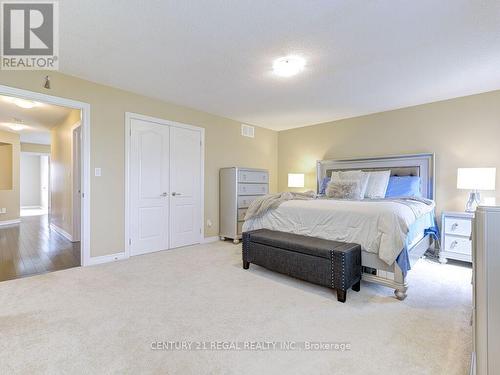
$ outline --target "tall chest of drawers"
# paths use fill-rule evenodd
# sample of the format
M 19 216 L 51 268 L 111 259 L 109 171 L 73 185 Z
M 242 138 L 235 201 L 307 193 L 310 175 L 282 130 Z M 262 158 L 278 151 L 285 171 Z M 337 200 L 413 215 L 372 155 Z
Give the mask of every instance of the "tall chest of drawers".
M 246 211 L 251 203 L 258 197 L 268 194 L 269 190 L 269 175 L 268 170 L 237 167 L 220 168 L 220 185 L 219 189 L 220 193 L 219 200 L 219 229 L 221 241 L 228 238 L 233 240 L 234 243 L 238 243 L 241 238 L 242 228 Z

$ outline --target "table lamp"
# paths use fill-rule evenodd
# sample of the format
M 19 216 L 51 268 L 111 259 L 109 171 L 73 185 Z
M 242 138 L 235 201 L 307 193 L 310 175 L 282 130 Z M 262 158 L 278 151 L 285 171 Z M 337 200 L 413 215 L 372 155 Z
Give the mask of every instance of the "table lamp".
M 474 212 L 481 201 L 480 192 L 481 190 L 485 191 L 487 190 L 491 191 L 495 190 L 496 174 L 496 168 L 458 168 L 457 173 L 457 189 L 470 190 L 468 201 L 466 205 L 466 212 Z
M 288 176 L 288 187 L 297 188 L 303 188 L 304 186 L 304 174 L 293 173 L 289 173 Z

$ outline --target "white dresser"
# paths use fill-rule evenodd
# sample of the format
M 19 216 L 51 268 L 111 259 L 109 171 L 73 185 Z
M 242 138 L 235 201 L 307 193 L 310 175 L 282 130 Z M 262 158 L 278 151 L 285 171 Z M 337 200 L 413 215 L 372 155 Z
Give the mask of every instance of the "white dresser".
M 471 368 L 471 374 L 484 375 L 495 375 L 500 374 L 500 246 L 500 207 L 480 207 L 476 211 L 473 240 L 474 244 L 473 249 L 473 326 L 473 358 Z
M 452 259 L 469 262 L 472 262 L 472 243 L 471 239 L 472 229 L 472 222 L 474 217 L 474 213 L 460 212 L 443 212 L 442 216 L 441 237 L 441 247 L 439 255 L 440 261 L 442 263 L 446 263 L 448 259 Z
M 220 204 L 219 215 L 219 227 L 221 241 L 227 238 L 233 239 L 233 243 L 239 243 L 241 236 L 245 214 L 251 202 L 260 196 L 264 195 L 269 193 L 269 174 L 267 170 L 236 167 L 220 168 L 220 195 L 219 200 Z

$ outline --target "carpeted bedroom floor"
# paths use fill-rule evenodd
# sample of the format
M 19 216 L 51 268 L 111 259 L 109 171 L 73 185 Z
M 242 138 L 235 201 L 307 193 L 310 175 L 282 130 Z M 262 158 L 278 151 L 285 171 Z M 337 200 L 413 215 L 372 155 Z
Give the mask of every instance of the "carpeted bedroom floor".
M 409 295 L 405 301 L 397 301 L 389 289 L 365 283 L 359 293 L 349 291 L 346 304 L 338 303 L 334 291 L 273 273 L 253 265 L 246 271 L 241 268 L 241 247 L 228 242 L 218 242 L 151 254 L 104 265 L 72 269 L 0 283 L 0 374 L 85 373 L 237 374 L 466 374 L 471 350 L 471 300 L 470 269 L 420 260 L 411 273 Z M 305 341 L 349 343 L 352 349 L 346 351 L 265 350 L 255 351 L 219 350 L 152 350 L 152 342 L 167 342 L 177 341 L 216 342 L 237 346 L 247 342 L 295 342 L 299 347 Z

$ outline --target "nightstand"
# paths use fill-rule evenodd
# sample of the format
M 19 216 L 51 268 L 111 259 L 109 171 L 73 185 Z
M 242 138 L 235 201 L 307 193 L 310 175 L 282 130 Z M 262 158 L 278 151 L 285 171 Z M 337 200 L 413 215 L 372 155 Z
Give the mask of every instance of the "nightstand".
M 469 262 L 472 262 L 472 243 L 471 239 L 472 229 L 472 222 L 474 218 L 474 214 L 465 212 L 443 212 L 442 216 L 441 239 L 441 249 L 439 253 L 439 258 L 441 263 L 446 263 L 448 259 L 452 259 Z

